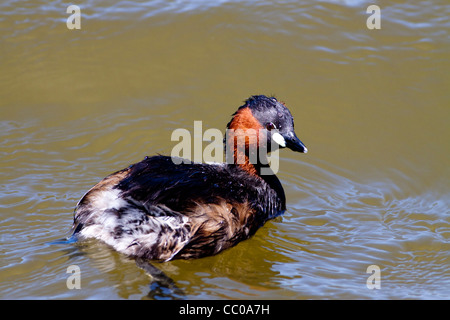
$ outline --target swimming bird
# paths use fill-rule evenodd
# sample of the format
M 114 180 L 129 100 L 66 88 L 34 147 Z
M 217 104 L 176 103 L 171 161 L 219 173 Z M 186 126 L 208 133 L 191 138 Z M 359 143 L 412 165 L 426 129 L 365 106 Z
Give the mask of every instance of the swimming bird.
M 285 104 L 274 97 L 257 95 L 249 97 L 236 111 L 227 125 L 224 151 L 232 157 L 227 163 L 211 164 L 183 161 L 175 161 L 169 156 L 156 155 L 129 166 L 106 177 L 89 190 L 78 203 L 74 211 L 73 235 L 78 239 L 94 238 L 104 242 L 116 250 L 130 257 L 163 261 L 180 258 L 185 259 L 198 258 L 216 254 L 252 236 L 266 221 L 282 214 L 286 209 L 286 200 L 283 188 L 275 174 L 270 174 L 270 166 L 264 153 L 259 151 L 263 146 L 287 148 L 297 152 L 307 153 L 307 149 L 295 134 L 293 117 Z

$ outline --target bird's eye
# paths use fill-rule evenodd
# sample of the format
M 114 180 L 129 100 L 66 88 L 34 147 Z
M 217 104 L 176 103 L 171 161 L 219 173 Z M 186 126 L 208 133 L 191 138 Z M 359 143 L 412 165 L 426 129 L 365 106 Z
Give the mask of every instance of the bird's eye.
M 273 129 L 276 129 L 275 123 L 274 125 L 272 122 L 268 122 L 266 125 L 267 130 L 269 130 L 269 131 Z

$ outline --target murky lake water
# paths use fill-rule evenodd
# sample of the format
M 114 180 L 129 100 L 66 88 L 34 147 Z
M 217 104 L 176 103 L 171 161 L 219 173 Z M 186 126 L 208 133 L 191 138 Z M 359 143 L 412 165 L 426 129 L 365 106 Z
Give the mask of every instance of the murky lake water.
M 370 30 L 366 27 L 368 1 L 148 1 L 143 3 L 124 1 L 83 1 L 81 5 L 81 30 L 68 30 L 66 26 L 68 2 L 24 1 L 11 0 L 0 3 L 0 217 L 0 299 L 122 299 L 162 298 L 162 293 L 155 294 L 148 275 L 129 259 L 96 242 L 53 244 L 68 235 L 74 206 L 85 191 L 108 174 L 156 153 L 169 154 L 176 142 L 170 142 L 172 130 L 180 127 L 192 130 L 194 120 L 203 120 L 203 128 L 224 128 L 232 113 L 251 94 L 274 94 L 288 105 L 295 117 L 297 133 L 310 151 L 305 155 L 282 150 L 279 177 L 285 187 L 288 208 L 284 216 L 267 223 L 254 237 L 216 256 L 203 259 L 156 264 L 189 299 L 450 299 L 450 123 L 450 5 L 447 1 L 381 2 L 381 30 Z M 77 265 L 81 272 L 81 289 L 68 290 L 66 283 L 68 266 Z M 370 264 L 379 266 L 381 288 L 370 290 L 366 284 Z

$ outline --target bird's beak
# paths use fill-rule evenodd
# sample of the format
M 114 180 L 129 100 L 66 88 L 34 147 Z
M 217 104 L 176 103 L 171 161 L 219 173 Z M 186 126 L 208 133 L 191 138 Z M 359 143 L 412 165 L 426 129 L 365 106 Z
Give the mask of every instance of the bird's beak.
M 298 152 L 307 153 L 308 150 L 301 140 L 297 137 L 295 133 L 293 132 L 288 135 L 284 136 L 277 132 L 276 132 L 272 134 L 272 138 L 276 143 L 280 145 L 280 147 L 286 147 L 294 151 Z
M 291 139 L 285 139 L 286 143 L 286 147 L 294 151 L 300 152 L 303 153 L 307 153 L 308 150 L 301 140 L 295 135 L 295 132 L 293 136 Z

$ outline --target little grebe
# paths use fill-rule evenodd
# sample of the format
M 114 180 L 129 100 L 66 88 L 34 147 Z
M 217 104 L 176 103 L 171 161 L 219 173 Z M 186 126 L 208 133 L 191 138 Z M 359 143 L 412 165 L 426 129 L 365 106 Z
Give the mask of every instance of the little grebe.
M 213 255 L 250 237 L 267 221 L 283 213 L 286 209 L 284 189 L 275 174 L 262 174 L 262 170 L 270 168 L 266 159 L 258 153 L 257 161 L 250 161 L 249 151 L 254 143 L 258 149 L 263 142 L 270 147 L 273 140 L 282 148 L 286 147 L 296 151 L 306 153 L 307 149 L 297 137 L 294 131 L 293 117 L 287 107 L 275 98 L 259 95 L 250 97 L 234 114 L 227 126 L 227 132 L 240 132 L 225 142 L 225 150 L 231 145 L 232 162 L 228 163 L 214 164 L 197 163 L 186 161 L 176 165 L 170 156 L 152 156 L 108 176 L 88 191 L 77 204 L 74 213 L 73 235 L 79 239 L 96 238 L 111 246 L 116 250 L 128 256 L 147 259 L 166 261 L 177 258 L 189 259 Z M 265 128 L 266 135 L 261 135 L 268 141 L 261 141 L 259 134 L 254 140 L 248 132 L 260 131 Z M 239 139 L 239 135 L 245 135 L 244 139 Z

